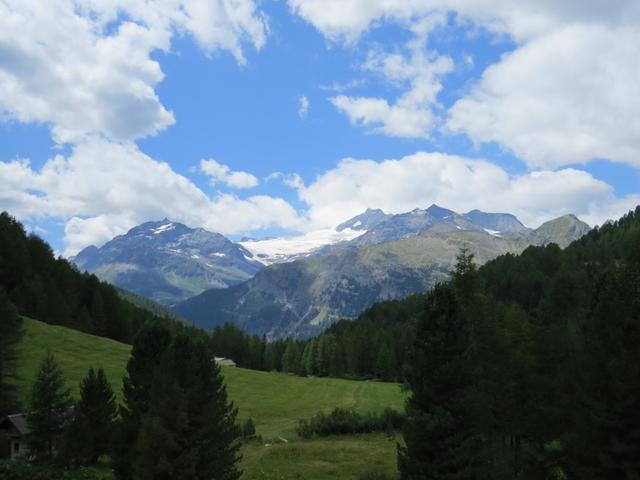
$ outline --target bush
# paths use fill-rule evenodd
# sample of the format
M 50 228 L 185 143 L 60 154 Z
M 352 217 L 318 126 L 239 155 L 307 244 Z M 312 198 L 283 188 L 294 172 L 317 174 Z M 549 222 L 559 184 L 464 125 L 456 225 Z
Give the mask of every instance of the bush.
M 82 468 L 69 470 L 46 465 L 37 465 L 20 461 L 0 461 L 0 479 L 5 480 L 113 480 L 113 476 L 111 470 L 96 468 Z
M 249 418 L 243 425 L 241 429 L 243 439 L 251 439 L 255 437 L 256 437 L 256 432 L 255 425 L 252 419 L 253 418 Z
M 309 438 L 316 436 L 343 435 L 379 432 L 385 432 L 391 435 L 402 426 L 404 417 L 393 409 L 387 408 L 381 413 L 377 414 L 373 413 L 361 414 L 352 409 L 335 408 L 331 413 L 327 414 L 320 412 L 315 415 L 308 420 L 299 420 L 296 431 L 300 437 Z

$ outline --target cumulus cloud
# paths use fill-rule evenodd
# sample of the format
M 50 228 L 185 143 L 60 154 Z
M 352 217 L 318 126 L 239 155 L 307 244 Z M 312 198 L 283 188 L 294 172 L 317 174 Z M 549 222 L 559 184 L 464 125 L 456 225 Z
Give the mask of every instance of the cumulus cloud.
M 220 163 L 213 159 L 209 159 L 200 161 L 200 171 L 210 177 L 211 186 L 221 182 L 232 188 L 251 188 L 257 186 L 259 183 L 258 179 L 253 175 L 247 172 L 239 171 L 232 171 L 229 166 Z
M 5 117 L 23 122 L 35 122 L 49 125 L 56 141 L 60 143 L 75 143 L 92 134 L 99 134 L 116 141 L 127 141 L 155 134 L 173 123 L 175 116 L 161 104 L 154 88 L 164 78 L 160 66 L 151 56 L 152 51 L 169 51 L 172 37 L 177 33 L 191 35 L 205 53 L 212 54 L 218 50 L 229 50 L 241 64 L 245 61 L 242 45 L 248 43 L 259 49 L 264 44 L 267 31 L 266 21 L 256 9 L 253 0 L 169 0 L 163 1 L 125 0 L 59 0 L 52 2 L 33 0 L 8 0 L 0 4 L 0 111 Z
M 282 199 L 261 195 L 242 198 L 228 194 L 219 194 L 209 197 L 186 178 L 174 172 L 168 164 L 159 162 L 144 154 L 133 144 L 118 144 L 95 137 L 76 146 L 68 157 L 58 155 L 46 162 L 42 168 L 34 170 L 26 159 L 0 163 L 0 204 L 23 220 L 53 217 L 66 222 L 65 232 L 66 254 L 71 254 L 90 244 L 99 244 L 143 221 L 166 217 L 192 225 L 230 234 L 275 227 L 290 229 L 299 227 L 301 221 L 292 206 Z
M 508 211 L 515 214 L 529 226 L 536 227 L 545 221 L 567 213 L 574 213 L 595 224 L 620 215 L 640 202 L 640 195 L 617 198 L 609 185 L 580 170 L 539 171 L 513 176 L 491 162 L 438 153 L 419 152 L 403 158 L 381 161 L 344 159 L 335 168 L 324 173 L 308 186 L 299 187 L 299 197 L 309 205 L 308 217 L 314 227 L 331 227 L 369 208 L 380 208 L 389 213 L 399 213 L 409 211 L 417 207 L 425 208 L 433 203 L 462 212 L 477 208 L 492 212 Z
M 640 3 L 634 0 L 606 1 L 499 0 L 410 0 L 399 2 L 380 0 L 288 0 L 291 10 L 309 22 L 331 41 L 353 43 L 365 32 L 387 22 L 396 23 L 420 36 L 415 30 L 424 20 L 453 12 L 455 22 L 484 28 L 498 36 L 510 38 L 516 45 L 515 49 L 487 69 L 477 83 L 464 93 L 446 116 L 446 128 L 450 132 L 467 134 L 475 143 L 495 142 L 516 154 L 534 168 L 550 168 L 601 158 L 640 166 L 639 120 L 637 114 L 640 98 L 635 92 L 640 78 Z M 428 100 L 409 102 L 414 107 L 419 104 L 422 109 L 408 108 L 399 101 L 394 104 L 383 98 L 359 98 L 341 96 L 332 98 L 334 104 L 348 115 L 352 122 L 366 126 L 380 124 L 379 132 L 395 136 L 422 136 L 439 113 Z M 431 82 L 420 79 L 421 69 L 414 69 L 404 95 L 410 95 L 416 85 L 439 86 L 438 75 L 433 76 Z M 411 122 L 410 126 L 389 119 L 401 119 Z M 410 64 L 411 57 L 405 56 L 405 63 Z
M 457 101 L 449 113 L 448 126 L 452 131 L 469 135 L 475 142 L 496 142 L 513 152 L 532 166 L 546 168 L 604 158 L 640 167 L 640 116 L 640 96 L 637 92 L 640 81 L 640 28 L 611 30 L 597 26 L 576 26 L 567 27 L 527 43 L 485 71 L 478 85 L 465 97 Z

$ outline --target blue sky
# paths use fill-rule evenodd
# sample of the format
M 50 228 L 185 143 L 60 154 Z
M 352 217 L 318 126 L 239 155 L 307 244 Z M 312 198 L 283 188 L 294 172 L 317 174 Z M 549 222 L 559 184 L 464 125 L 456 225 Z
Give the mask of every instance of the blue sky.
M 334 226 L 370 206 L 394 213 L 435 203 L 463 212 L 472 208 L 513 212 L 532 227 L 563 213 L 575 213 L 593 224 L 618 216 L 640 202 L 640 141 L 637 134 L 639 100 L 634 93 L 640 74 L 637 59 L 640 34 L 633 1 L 602 12 L 600 2 L 569 2 L 561 8 L 532 2 L 471 1 L 465 10 L 448 0 L 400 2 L 333 0 L 248 1 L 192 0 L 181 2 L 79 2 L 81 9 L 63 0 L 58 6 L 38 7 L 38 2 L 10 0 L 0 8 L 0 125 L 0 209 L 6 209 L 67 255 L 90 244 L 99 244 L 141 222 L 166 217 L 224 233 L 233 238 L 293 233 Z

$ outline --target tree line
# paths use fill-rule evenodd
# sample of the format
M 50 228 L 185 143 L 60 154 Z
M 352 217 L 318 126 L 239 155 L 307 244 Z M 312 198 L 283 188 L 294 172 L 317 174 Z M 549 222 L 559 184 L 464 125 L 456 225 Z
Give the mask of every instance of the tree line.
M 319 335 L 308 339 L 288 339 L 268 341 L 265 336 L 251 335 L 231 324 L 215 327 L 211 333 L 211 347 L 217 356 L 233 359 L 239 367 L 268 371 L 276 371 L 305 376 L 326 376 L 356 379 L 377 379 L 387 381 L 401 381 L 406 360 L 406 352 L 413 339 L 412 328 L 423 306 L 425 295 L 417 294 L 403 300 L 382 302 L 366 310 L 356 320 L 341 320 Z
M 406 410 L 407 420 L 403 429 L 404 445 L 398 449 L 398 464 L 402 479 L 634 479 L 640 471 L 640 208 L 617 221 L 594 230 L 562 252 L 556 245 L 529 248 L 520 255 L 505 255 L 477 270 L 468 252 L 461 253 L 451 282 L 435 287 L 428 295 L 416 325 L 405 371 L 406 383 L 411 393 Z

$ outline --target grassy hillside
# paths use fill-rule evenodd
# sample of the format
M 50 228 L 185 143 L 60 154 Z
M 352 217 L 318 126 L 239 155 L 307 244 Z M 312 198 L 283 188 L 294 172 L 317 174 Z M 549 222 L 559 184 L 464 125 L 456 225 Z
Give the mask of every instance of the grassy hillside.
M 387 406 L 401 410 L 404 396 L 398 384 L 374 382 L 362 382 L 322 378 L 306 378 L 234 368 L 223 368 L 231 399 L 239 409 L 239 419 L 254 418 L 258 432 L 271 447 L 253 443 L 244 448 L 242 466 L 245 472 L 244 479 L 335 478 L 354 479 L 373 465 L 389 473 L 395 472 L 395 442 L 379 435 L 309 440 L 299 440 L 293 430 L 298 419 L 307 418 L 320 410 L 328 411 L 338 406 L 349 406 L 364 412 L 381 410 Z M 53 326 L 25 318 L 25 337 L 20 345 L 17 372 L 19 388 L 25 401 L 28 397 L 29 387 L 43 355 L 49 350 L 54 354 L 62 367 L 73 392 L 77 394 L 79 381 L 90 366 L 103 367 L 107 376 L 119 395 L 121 382 L 130 350 L 130 346 L 110 340 L 89 335 L 62 327 Z

